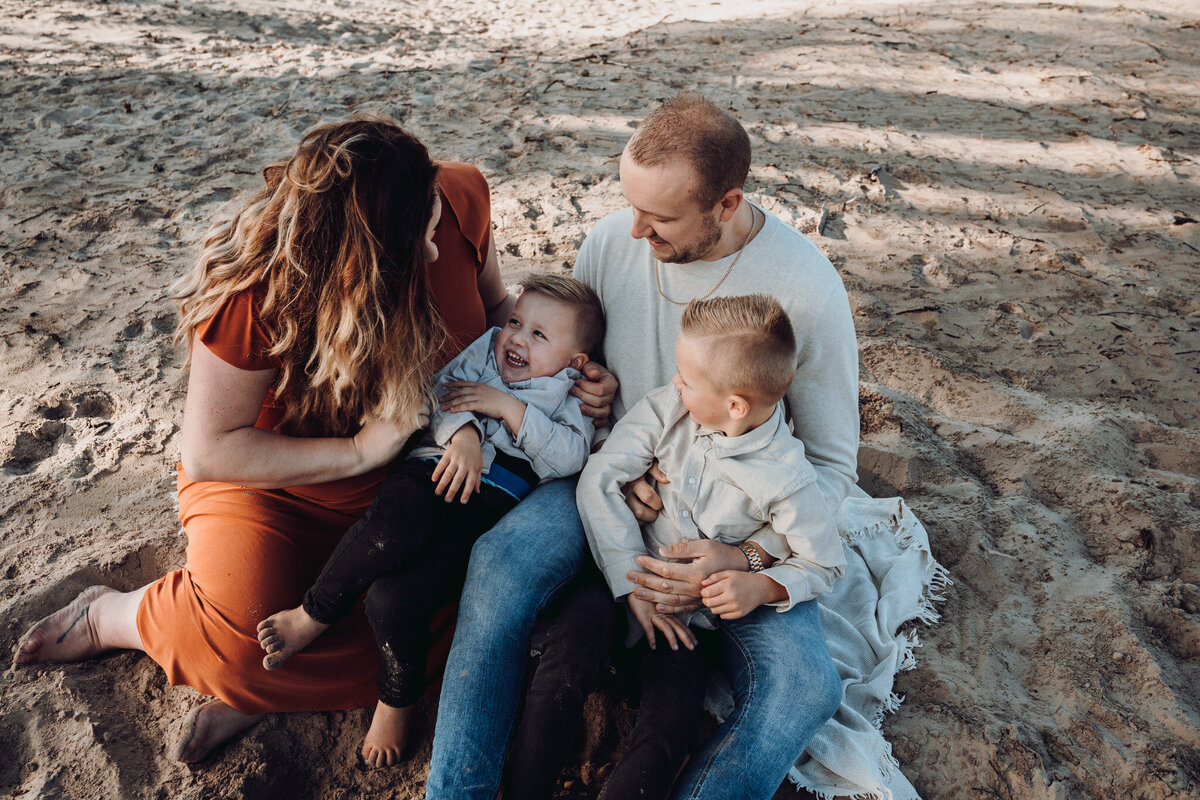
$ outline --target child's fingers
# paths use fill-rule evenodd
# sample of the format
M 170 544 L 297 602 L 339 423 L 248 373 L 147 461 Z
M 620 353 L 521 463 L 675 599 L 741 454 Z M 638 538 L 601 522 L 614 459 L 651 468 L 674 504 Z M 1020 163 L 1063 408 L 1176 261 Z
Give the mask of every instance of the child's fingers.
M 652 650 L 656 649 L 655 627 L 650 621 L 638 619 L 644 631 L 648 641 L 648 645 Z
M 447 491 L 451 485 L 457 469 L 453 462 L 447 459 L 446 468 L 442 473 L 435 489 L 435 495 L 450 497 Z
M 661 630 L 668 644 L 672 650 L 678 650 L 678 643 L 673 629 L 668 618 L 657 614 L 653 619 L 654 626 Z
M 464 479 L 462 466 L 456 465 L 453 476 L 446 491 L 444 498 L 446 502 L 452 502 L 462 484 Z
M 666 617 L 674 629 L 679 640 L 689 650 L 694 649 L 697 642 L 690 628 L 674 615 L 671 615 Z
M 439 482 L 449 463 L 449 454 L 444 452 L 442 456 L 439 460 L 431 476 L 431 481 L 435 482 Z M 440 494 L 440 485 L 435 491 L 436 493 Z

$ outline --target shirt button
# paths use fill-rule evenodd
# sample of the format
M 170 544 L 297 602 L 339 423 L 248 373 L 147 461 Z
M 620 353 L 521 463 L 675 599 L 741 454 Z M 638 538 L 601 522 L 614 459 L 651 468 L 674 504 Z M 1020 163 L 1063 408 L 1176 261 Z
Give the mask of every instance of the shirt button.
M 685 518 L 689 517 L 689 512 L 685 510 L 681 512 L 681 516 Z
M 695 484 L 696 482 L 696 478 L 694 477 L 689 477 L 688 482 L 690 484 Z

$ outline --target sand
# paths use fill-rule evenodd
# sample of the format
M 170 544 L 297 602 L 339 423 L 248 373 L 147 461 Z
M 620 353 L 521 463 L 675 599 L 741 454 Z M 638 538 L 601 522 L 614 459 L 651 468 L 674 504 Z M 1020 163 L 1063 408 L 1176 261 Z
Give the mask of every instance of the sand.
M 903 495 L 927 525 L 935 554 L 954 577 L 940 626 L 921 631 L 920 664 L 898 680 L 907 702 L 884 725 L 903 769 L 925 798 L 1200 798 L 1200 90 L 1200 13 L 1191 0 L 1055 2 L 512 2 L 339 0 L 319 3 L 0 0 L 0 643 L 8 653 L 25 627 L 94 582 L 132 589 L 181 564 L 184 542 L 173 508 L 184 389 L 168 285 L 194 261 L 197 239 L 311 125 L 361 111 L 389 113 L 426 140 L 437 156 L 475 162 L 490 180 L 505 279 L 568 267 L 590 224 L 622 204 L 615 161 L 633 125 L 656 100 L 695 87 L 732 109 L 749 130 L 755 150 L 750 194 L 823 247 L 849 287 L 862 354 L 860 482 L 877 496 Z M 164 745 L 199 694 L 170 686 L 149 658 L 125 652 L 84 664 L 8 672 L 0 686 L 0 796 L 32 798 L 420 797 L 427 769 L 433 703 L 426 703 L 415 757 L 395 770 L 366 772 L 354 760 L 366 723 L 365 712 L 275 715 L 200 768 L 171 763 Z M 629 717 L 613 688 L 590 705 L 585 746 L 562 788 L 567 797 L 594 797 Z

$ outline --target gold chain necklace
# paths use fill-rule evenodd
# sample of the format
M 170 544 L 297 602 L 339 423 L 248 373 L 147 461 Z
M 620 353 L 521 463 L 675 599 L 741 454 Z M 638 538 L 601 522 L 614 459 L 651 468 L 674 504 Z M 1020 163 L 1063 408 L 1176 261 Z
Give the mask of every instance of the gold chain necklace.
M 750 227 L 745 238 L 734 259 L 719 280 L 705 295 L 695 299 L 702 301 L 711 297 L 724 282 L 738 262 L 742 253 L 755 233 L 757 216 L 755 207 L 748 204 L 751 210 L 752 218 Z M 654 265 L 657 290 L 661 297 L 668 302 L 680 306 L 687 306 L 688 302 L 681 302 L 668 297 L 663 290 L 660 273 L 660 261 L 655 257 Z

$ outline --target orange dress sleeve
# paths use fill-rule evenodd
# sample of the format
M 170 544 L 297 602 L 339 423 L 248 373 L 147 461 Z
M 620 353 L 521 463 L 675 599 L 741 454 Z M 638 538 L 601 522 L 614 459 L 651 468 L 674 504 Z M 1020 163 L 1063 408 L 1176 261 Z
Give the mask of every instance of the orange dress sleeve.
M 258 317 L 259 298 L 253 291 L 244 291 L 229 297 L 210 319 L 198 325 L 196 331 L 202 343 L 212 352 L 228 364 L 244 370 L 261 370 L 280 367 L 280 360 L 267 354 L 271 346 L 270 340 Z
M 486 330 L 486 312 L 478 290 L 478 277 L 484 266 L 491 246 L 490 196 L 487 182 L 477 168 L 460 162 L 439 162 L 438 183 L 443 202 L 442 218 L 434 237 L 439 253 L 438 260 L 428 265 L 427 272 L 430 287 L 446 325 L 449 339 L 435 360 L 436 367 L 440 368 Z

